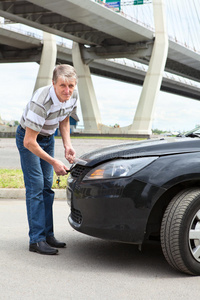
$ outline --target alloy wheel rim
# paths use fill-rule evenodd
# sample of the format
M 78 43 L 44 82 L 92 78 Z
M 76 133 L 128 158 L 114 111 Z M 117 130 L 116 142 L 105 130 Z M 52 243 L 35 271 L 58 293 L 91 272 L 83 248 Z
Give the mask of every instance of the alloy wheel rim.
M 200 209 L 199 209 L 193 218 L 191 224 L 190 223 L 189 234 L 189 245 L 191 253 L 194 259 L 200 263 Z

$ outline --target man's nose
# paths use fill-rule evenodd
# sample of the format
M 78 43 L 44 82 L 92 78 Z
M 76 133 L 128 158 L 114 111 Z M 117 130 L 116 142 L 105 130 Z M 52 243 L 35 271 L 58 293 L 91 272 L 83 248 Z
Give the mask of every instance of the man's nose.
M 68 93 L 69 93 L 69 87 L 67 85 L 65 88 L 65 92 Z

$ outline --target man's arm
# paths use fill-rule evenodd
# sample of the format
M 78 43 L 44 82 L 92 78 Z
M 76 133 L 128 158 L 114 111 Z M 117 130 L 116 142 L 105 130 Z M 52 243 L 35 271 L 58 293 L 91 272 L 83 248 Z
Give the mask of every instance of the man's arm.
M 35 131 L 27 127 L 24 139 L 24 147 L 42 159 L 46 161 L 53 166 L 54 170 L 57 175 L 66 175 L 66 170 L 68 170 L 68 169 L 61 161 L 57 160 L 52 157 L 41 148 L 37 142 L 37 138 L 38 132 Z
M 73 163 L 75 156 L 75 151 L 72 146 L 70 136 L 70 126 L 69 117 L 66 117 L 61 123 L 60 121 L 59 127 L 62 138 L 65 151 L 65 158 L 70 162 L 68 163 Z

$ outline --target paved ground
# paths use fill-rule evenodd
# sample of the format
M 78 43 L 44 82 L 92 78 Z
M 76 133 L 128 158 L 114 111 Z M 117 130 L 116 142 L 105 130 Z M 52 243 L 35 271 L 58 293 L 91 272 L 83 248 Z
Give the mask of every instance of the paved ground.
M 187 276 L 173 270 L 166 262 L 158 245 L 146 245 L 142 253 L 138 251 L 137 246 L 109 242 L 83 235 L 73 230 L 68 224 L 67 217 L 69 213 L 69 209 L 65 201 L 56 201 L 54 208 L 55 231 L 57 238 L 67 242 L 67 248 L 59 250 L 59 255 L 53 256 L 47 256 L 29 252 L 28 249 L 27 224 L 25 206 L 24 201 L 20 200 L 9 201 L 0 199 L 0 299 L 5 300 L 25 300 L 29 299 L 34 300 L 39 299 L 52 300 L 56 299 L 93 300 L 180 300 L 199 299 L 200 291 L 200 278 Z
M 38 299 L 51 300 L 58 299 L 79 300 L 178 300 L 199 299 L 200 291 L 200 277 L 193 277 L 174 271 L 165 260 L 159 245 L 151 244 L 143 246 L 143 251 L 139 252 L 136 246 L 105 241 L 78 233 L 71 228 L 67 220 L 70 211 L 66 201 L 55 201 L 54 208 L 55 233 L 57 238 L 67 242 L 68 248 L 59 250 L 59 255 L 53 256 L 46 256 L 28 252 L 28 230 L 25 206 L 25 201 L 20 198 L 13 200 L 7 199 L 0 199 L 0 300 L 34 300 Z M 19 168 L 19 157 L 15 146 L 14 139 L 0 139 L 0 168 Z M 117 141 L 109 140 L 72 140 L 78 156 L 87 151 L 111 144 L 117 143 Z M 62 140 L 56 140 L 56 155 L 60 160 L 63 156 Z

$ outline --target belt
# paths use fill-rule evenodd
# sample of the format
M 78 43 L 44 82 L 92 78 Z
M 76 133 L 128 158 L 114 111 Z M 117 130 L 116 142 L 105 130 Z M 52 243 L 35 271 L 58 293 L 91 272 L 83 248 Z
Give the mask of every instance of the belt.
M 45 136 L 41 134 L 38 134 L 37 137 L 37 141 L 41 141 L 45 138 L 50 139 L 50 138 L 52 135 Z M 24 131 L 25 133 L 25 129 L 20 125 L 19 124 L 20 129 Z
M 42 141 L 44 139 L 49 139 L 53 136 L 51 135 L 46 136 L 39 134 L 38 134 L 37 137 L 37 141 Z

